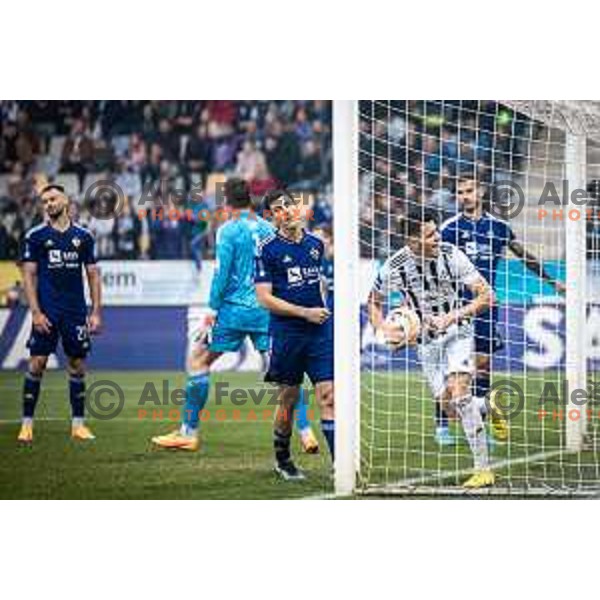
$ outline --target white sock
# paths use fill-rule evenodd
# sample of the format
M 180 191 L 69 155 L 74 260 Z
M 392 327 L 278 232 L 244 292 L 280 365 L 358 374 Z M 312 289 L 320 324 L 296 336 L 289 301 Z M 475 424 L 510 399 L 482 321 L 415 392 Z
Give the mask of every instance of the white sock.
M 189 426 L 185 424 L 181 424 L 180 431 L 181 435 L 189 437 L 196 437 L 197 435 L 197 429 L 190 428 Z
M 26 417 L 22 418 L 22 425 L 26 425 L 31 426 L 33 425 L 33 419 L 29 417 Z
M 465 435 L 467 439 L 474 458 L 474 465 L 476 469 L 483 469 L 488 468 L 489 464 L 487 442 L 485 428 L 479 407 L 471 396 L 465 396 L 461 398 L 453 400 L 457 412 L 460 418 Z
M 475 396 L 473 398 L 480 411 L 481 415 L 484 417 L 486 417 L 488 413 L 488 407 L 486 401 L 486 397 L 479 397 Z
M 84 422 L 84 419 L 82 418 L 73 418 L 72 421 L 72 426 L 74 427 L 78 427 L 83 426 Z

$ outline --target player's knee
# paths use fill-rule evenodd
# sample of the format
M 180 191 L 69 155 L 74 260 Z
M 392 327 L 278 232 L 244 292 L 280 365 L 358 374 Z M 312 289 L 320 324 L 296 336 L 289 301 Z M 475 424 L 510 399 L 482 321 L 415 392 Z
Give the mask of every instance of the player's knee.
M 84 359 L 80 358 L 76 358 L 70 357 L 67 363 L 67 370 L 70 375 L 81 376 L 85 375 L 85 363 Z
M 316 398 L 323 418 L 333 418 L 334 410 L 334 388 L 333 383 L 326 383 L 320 385 L 316 395 Z
M 489 356 L 483 355 L 477 355 L 475 361 L 476 365 L 476 369 L 480 372 L 489 372 L 490 368 L 490 360 Z
M 448 386 L 447 390 L 451 399 L 462 397 L 469 393 L 471 382 L 471 375 L 464 373 L 456 373 L 448 377 Z
M 187 362 L 187 369 L 188 373 L 204 373 L 209 372 L 212 364 L 221 354 L 211 352 L 205 349 L 203 349 L 190 355 Z
M 44 373 L 46 368 L 48 357 L 44 356 L 34 356 L 30 358 L 29 365 L 29 371 L 33 376 L 41 377 Z

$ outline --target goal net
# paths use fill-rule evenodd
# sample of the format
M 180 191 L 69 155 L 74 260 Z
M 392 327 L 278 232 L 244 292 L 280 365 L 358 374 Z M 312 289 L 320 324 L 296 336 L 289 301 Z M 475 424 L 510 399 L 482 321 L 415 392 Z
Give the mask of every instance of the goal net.
M 340 178 L 352 173 L 337 173 L 338 189 L 356 195 L 358 234 L 345 244 L 357 243 L 359 259 L 351 274 L 361 304 L 360 323 L 360 397 L 356 412 L 356 444 L 340 451 L 353 454 L 339 458 L 338 490 L 352 478 L 355 492 L 381 494 L 408 494 L 576 495 L 600 493 L 600 464 L 597 432 L 600 415 L 600 390 L 595 390 L 600 337 L 600 107 L 597 102 L 573 101 L 362 101 L 351 104 L 354 115 L 346 120 L 356 131 L 346 139 L 356 156 L 351 164 L 359 173 L 353 186 L 341 187 Z M 406 244 L 406 215 L 434 210 L 444 239 L 460 247 L 494 287 L 497 308 L 467 323 L 476 338 L 471 357 L 475 363 L 471 392 L 483 415 L 487 449 L 496 484 L 472 492 L 462 486 L 473 472 L 474 457 L 460 419 L 436 402 L 416 346 L 391 350 L 369 321 L 367 303 L 373 284 L 385 261 Z M 405 301 L 402 290 L 390 287 L 383 294 L 384 314 Z M 485 222 L 468 206 L 480 197 Z M 347 354 L 346 366 L 353 365 L 351 349 L 343 349 Z M 469 292 L 459 291 L 465 303 Z M 426 289 L 427 276 L 419 271 Z

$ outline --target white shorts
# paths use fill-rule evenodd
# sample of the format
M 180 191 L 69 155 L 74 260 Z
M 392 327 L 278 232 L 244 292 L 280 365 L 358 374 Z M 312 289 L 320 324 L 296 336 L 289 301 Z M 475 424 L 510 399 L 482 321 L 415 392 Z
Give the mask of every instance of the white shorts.
M 426 380 L 435 399 L 441 397 L 446 390 L 447 378 L 450 374 L 457 373 L 473 374 L 474 370 L 473 356 L 474 352 L 474 339 L 472 326 L 453 327 L 444 335 L 420 345 L 418 349 L 418 355 Z

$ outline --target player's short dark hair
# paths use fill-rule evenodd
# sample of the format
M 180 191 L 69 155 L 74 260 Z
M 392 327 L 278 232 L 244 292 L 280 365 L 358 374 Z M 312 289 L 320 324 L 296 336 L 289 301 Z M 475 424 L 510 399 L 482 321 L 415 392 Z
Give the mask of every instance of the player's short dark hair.
M 462 183 L 471 181 L 475 182 L 477 186 L 486 186 L 485 182 L 478 176 L 478 174 L 471 171 L 463 171 L 458 174 L 456 181 L 456 188 L 458 188 L 458 185 Z
M 227 204 L 234 208 L 241 208 L 249 206 L 252 202 L 249 184 L 244 180 L 235 176 L 234 178 L 230 178 L 226 181 L 224 191 Z
M 419 235 L 424 224 L 430 222 L 434 222 L 437 226 L 438 222 L 437 212 L 428 208 L 414 208 L 408 212 L 404 220 L 404 238 L 417 236 Z
M 63 194 L 65 194 L 65 189 L 63 185 L 56 183 L 48 183 L 39 191 L 38 196 L 41 198 L 43 194 L 51 190 L 56 190 Z
M 269 191 L 266 193 L 263 199 L 265 209 L 270 210 L 273 203 L 283 196 L 283 197 L 289 199 L 287 200 L 293 201 L 292 197 L 288 191 L 282 188 L 278 188 Z

